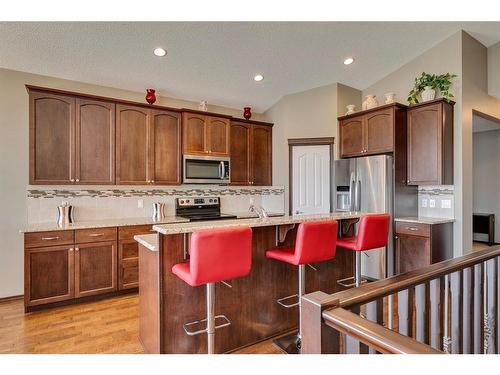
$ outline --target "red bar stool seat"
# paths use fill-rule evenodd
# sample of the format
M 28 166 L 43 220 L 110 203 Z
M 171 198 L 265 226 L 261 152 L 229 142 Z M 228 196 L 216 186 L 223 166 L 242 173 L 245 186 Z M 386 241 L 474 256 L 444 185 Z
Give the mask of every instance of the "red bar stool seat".
M 338 280 L 338 284 L 345 287 L 360 286 L 362 282 L 366 281 L 361 274 L 361 252 L 386 247 L 388 243 L 390 219 L 390 214 L 373 214 L 364 216 L 360 219 L 357 236 L 342 238 L 337 239 L 337 246 L 355 252 L 355 263 L 354 276 L 346 279 Z
M 187 262 L 174 265 L 171 272 L 192 287 L 206 285 L 206 296 L 207 316 L 203 319 L 183 324 L 184 331 L 191 336 L 207 332 L 207 345 L 209 354 L 214 354 L 214 342 L 215 330 L 230 325 L 230 321 L 225 315 L 215 315 L 215 283 L 248 275 L 251 269 L 252 249 L 252 231 L 249 227 L 229 229 L 200 231 L 192 233 L 190 245 L 190 258 Z M 206 322 L 206 329 L 191 331 L 190 327 Z M 216 319 L 224 319 L 224 323 L 216 326 Z
M 299 306 L 299 330 L 298 335 L 293 338 L 291 345 L 283 344 L 282 340 L 275 340 L 278 345 L 290 353 L 296 353 L 300 351 L 301 326 L 300 321 L 300 312 L 301 296 L 305 294 L 305 265 L 311 263 L 329 260 L 335 257 L 338 225 L 336 221 L 331 220 L 327 221 L 322 221 L 308 222 L 300 224 L 297 231 L 295 246 L 291 247 L 274 248 L 266 251 L 266 257 L 275 260 L 298 266 L 298 294 L 282 298 L 277 300 L 278 304 L 286 308 Z M 298 297 L 298 302 L 289 304 L 285 303 L 286 300 Z

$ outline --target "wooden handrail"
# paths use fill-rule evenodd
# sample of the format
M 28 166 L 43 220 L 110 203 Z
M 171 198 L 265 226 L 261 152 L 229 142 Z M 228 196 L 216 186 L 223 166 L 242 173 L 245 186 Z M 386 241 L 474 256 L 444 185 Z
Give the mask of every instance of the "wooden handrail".
M 406 336 L 400 334 L 384 327 L 376 323 L 363 318 L 356 314 L 342 308 L 338 307 L 323 312 L 322 315 L 326 324 L 334 329 L 355 339 L 384 354 L 444 354 L 442 352 Z
M 336 305 L 340 307 L 349 307 L 364 304 L 426 282 L 454 272 L 462 270 L 500 256 L 500 246 L 496 246 L 459 257 L 433 264 L 434 265 L 370 283 L 366 283 L 360 287 L 350 289 L 332 294 L 324 302 L 325 305 Z

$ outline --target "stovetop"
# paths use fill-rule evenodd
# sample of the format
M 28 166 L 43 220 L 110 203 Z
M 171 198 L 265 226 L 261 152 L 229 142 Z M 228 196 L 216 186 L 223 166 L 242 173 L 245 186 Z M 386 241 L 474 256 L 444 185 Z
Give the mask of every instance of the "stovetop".
M 176 216 L 188 219 L 192 221 L 216 220 L 233 219 L 238 217 L 234 215 L 226 214 L 220 212 L 220 199 L 217 197 L 197 197 L 195 198 L 176 198 Z
M 183 215 L 179 215 L 179 216 L 190 220 L 191 221 L 197 221 L 214 220 L 235 219 L 237 218 L 237 216 L 228 214 L 218 213 L 220 214 L 201 214 Z

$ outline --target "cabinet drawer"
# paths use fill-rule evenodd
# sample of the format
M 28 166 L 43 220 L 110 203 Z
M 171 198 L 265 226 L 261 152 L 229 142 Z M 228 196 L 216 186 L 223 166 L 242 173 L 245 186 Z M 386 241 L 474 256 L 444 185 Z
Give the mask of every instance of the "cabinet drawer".
M 119 227 L 118 232 L 118 236 L 120 241 L 125 240 L 132 240 L 135 235 L 145 234 L 149 234 L 153 231 L 152 229 L 152 225 L 141 225 L 137 226 L 133 226 Z
M 75 243 L 87 243 L 107 241 L 116 241 L 117 230 L 116 227 L 111 227 L 107 228 L 98 228 L 75 230 Z
M 415 223 L 405 222 L 396 222 L 396 234 L 404 234 L 420 236 L 426 237 L 430 237 L 430 225 L 428 224 Z
M 65 231 L 53 231 L 43 232 L 25 233 L 24 239 L 25 241 L 25 247 L 29 248 L 38 247 L 52 246 L 57 245 L 69 245 L 73 244 L 74 240 L 74 231 L 70 230 Z

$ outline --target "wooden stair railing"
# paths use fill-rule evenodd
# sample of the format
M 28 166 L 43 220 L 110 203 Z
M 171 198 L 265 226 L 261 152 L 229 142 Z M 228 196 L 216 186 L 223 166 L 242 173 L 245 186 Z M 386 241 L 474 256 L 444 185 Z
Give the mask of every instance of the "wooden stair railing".
M 432 265 L 428 267 L 395 276 L 329 295 L 320 291 L 305 295 L 302 299 L 302 353 L 429 353 L 433 352 L 456 353 L 500 353 L 500 306 L 498 302 L 500 295 L 500 246 L 496 246 Z

